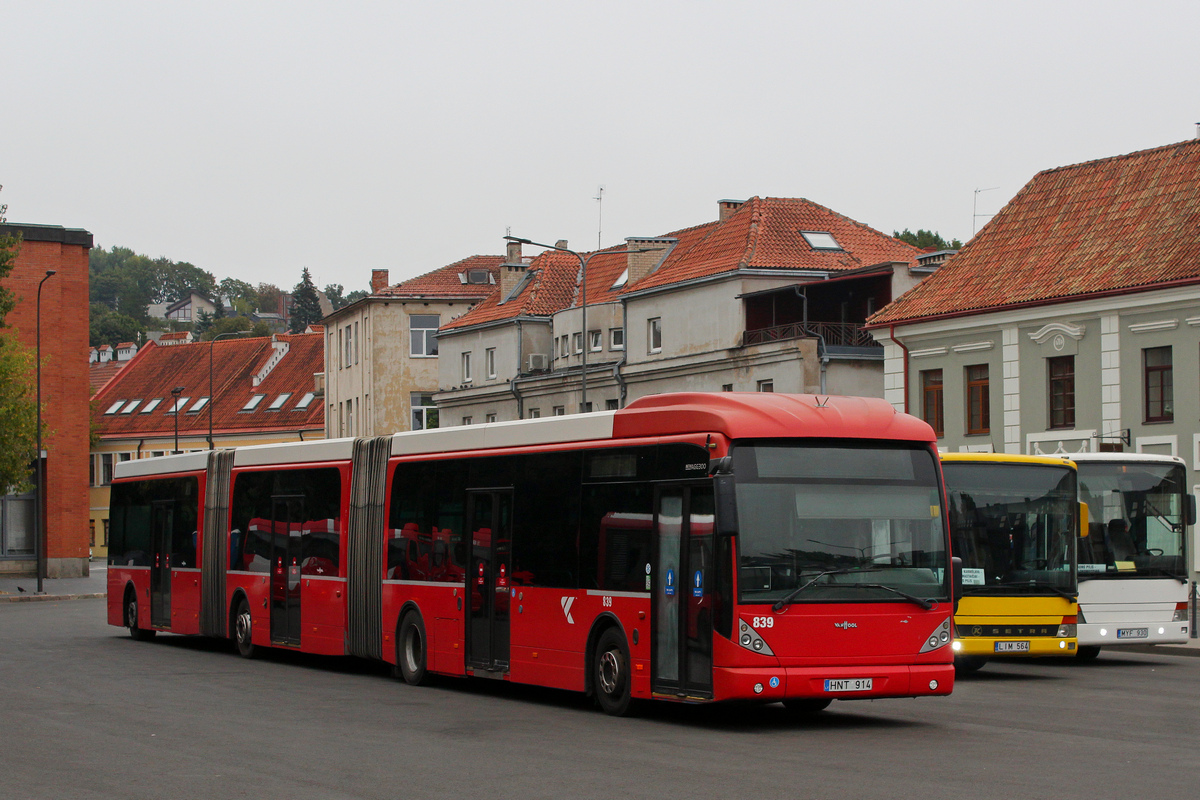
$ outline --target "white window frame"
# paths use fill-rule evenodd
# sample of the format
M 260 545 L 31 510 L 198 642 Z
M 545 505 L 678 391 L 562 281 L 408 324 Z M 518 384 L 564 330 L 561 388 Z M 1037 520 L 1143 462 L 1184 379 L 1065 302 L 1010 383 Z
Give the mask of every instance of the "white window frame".
M 465 384 L 472 383 L 471 354 L 471 351 L 464 351 L 461 355 L 461 366 L 462 382 Z
M 413 358 L 438 358 L 436 339 L 436 334 L 440 326 L 440 315 L 432 314 L 410 314 L 409 319 L 410 347 L 409 355 Z M 415 327 L 414 320 L 419 317 L 437 317 L 439 327 Z M 420 341 L 422 348 L 420 353 L 416 352 L 417 334 L 420 333 Z M 431 345 L 434 352 L 430 353 Z
M 598 330 L 588 331 L 588 336 L 589 352 L 601 352 L 603 345 L 603 340 L 602 331 Z
M 494 379 L 497 377 L 496 370 L 496 348 L 485 348 L 485 368 L 488 379 Z
M 553 406 L 553 416 L 565 416 L 565 406 Z
M 266 394 L 258 393 L 260 394 L 254 394 L 241 409 L 242 412 L 251 412 L 255 410 L 266 396 Z
M 583 351 L 583 332 L 574 332 L 571 336 L 572 350 L 574 354 L 581 354 Z
M 624 329 L 619 327 L 610 329 L 610 350 L 624 350 L 625 346 L 624 341 Z
M 648 353 L 653 354 L 662 352 L 662 328 L 661 317 L 647 319 L 647 337 Z

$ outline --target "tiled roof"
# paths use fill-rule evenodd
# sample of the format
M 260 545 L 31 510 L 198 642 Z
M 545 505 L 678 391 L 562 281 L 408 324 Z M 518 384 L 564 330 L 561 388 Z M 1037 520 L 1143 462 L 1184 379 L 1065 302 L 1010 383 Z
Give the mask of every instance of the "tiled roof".
M 745 202 L 725 220 L 667 234 L 680 240 L 662 266 L 625 291 L 639 291 L 744 269 L 763 270 L 810 270 L 828 272 L 844 272 L 886 262 L 914 262 L 921 253 L 919 249 L 810 201 L 800 198 L 753 198 Z M 801 235 L 801 231 L 830 233 L 842 249 L 836 250 L 815 249 Z
M 126 361 L 110 361 L 104 363 L 96 362 L 89 363 L 89 377 L 90 393 L 93 397 L 115 376 L 130 362 Z
M 625 244 L 607 250 L 623 251 L 611 256 L 589 254 L 587 286 L 588 304 L 608 302 L 628 293 L 746 269 L 811 270 L 825 272 L 842 272 L 886 262 L 914 263 L 922 251 L 805 199 L 753 198 L 745 202 L 724 221 L 711 222 L 665 235 L 678 240 L 659 268 L 635 284 L 612 287 L 626 267 Z M 442 327 L 442 331 L 531 314 L 547 315 L 581 304 L 579 260 L 570 254 L 547 250 L 529 265 L 530 275 L 519 296 L 501 305 L 497 290 L 475 308 Z M 842 250 L 816 250 L 800 235 L 800 231 L 829 232 L 841 246 Z
M 180 435 L 206 435 L 210 415 L 207 406 L 191 411 L 198 400 L 209 395 L 208 381 L 211 349 L 215 399 L 212 410 L 215 434 L 323 428 L 323 398 L 312 398 L 304 410 L 296 407 L 314 388 L 313 374 L 324 371 L 324 336 L 320 334 L 279 335 L 267 337 L 189 343 L 163 347 L 148 343 L 96 396 L 94 420 L 102 438 L 174 435 L 174 416 L 167 413 L 173 404 L 171 388 L 184 385 L 183 397 L 189 398 L 179 418 Z M 252 380 L 277 351 L 272 342 L 286 343 L 288 350 L 257 387 Z M 128 413 L 105 413 L 120 400 L 127 406 L 133 400 L 142 401 Z M 243 411 L 249 399 L 260 394 L 264 396 L 252 411 Z M 285 392 L 291 395 L 275 410 L 270 407 Z M 156 398 L 160 401 L 148 414 L 143 411 Z
M 1102 293 L 1135 291 L 1174 282 L 1200 282 L 1200 139 L 1040 172 L 956 255 L 934 274 L 868 320 L 874 326 L 946 315 L 978 312 L 1019 305 L 1040 304 Z
M 473 269 L 487 269 L 493 279 L 498 281 L 499 266 L 504 260 L 504 256 L 475 255 L 417 277 L 389 286 L 371 296 L 378 297 L 448 297 L 481 299 L 494 291 L 496 287 L 496 283 L 478 284 L 463 283 L 458 275 Z

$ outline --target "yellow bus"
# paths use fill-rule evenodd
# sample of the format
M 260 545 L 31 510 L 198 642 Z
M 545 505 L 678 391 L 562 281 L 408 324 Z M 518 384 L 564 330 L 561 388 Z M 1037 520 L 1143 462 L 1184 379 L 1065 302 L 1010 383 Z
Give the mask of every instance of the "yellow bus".
M 955 614 L 955 664 L 960 672 L 976 671 L 994 656 L 1075 656 L 1077 644 L 1077 559 L 1076 540 L 1083 511 L 1078 501 L 1077 465 L 1064 459 L 988 453 L 984 454 L 946 453 L 941 456 L 947 499 L 953 556 L 962 559 L 962 592 Z

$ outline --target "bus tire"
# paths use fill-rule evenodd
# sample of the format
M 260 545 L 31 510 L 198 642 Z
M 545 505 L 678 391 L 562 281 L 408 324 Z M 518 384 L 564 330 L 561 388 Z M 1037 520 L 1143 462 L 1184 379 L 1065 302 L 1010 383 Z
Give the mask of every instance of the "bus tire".
M 783 706 L 790 712 L 799 715 L 811 715 L 822 711 L 829 707 L 832 702 L 832 698 L 791 698 L 782 701 Z
M 963 675 L 973 673 L 979 670 L 987 663 L 988 659 L 986 656 L 955 656 L 954 661 L 955 671 L 957 675 Z
M 157 632 L 151 629 L 140 628 L 138 623 L 139 611 L 136 590 L 131 587 L 126 591 L 124 607 L 125 621 L 131 639 L 138 641 L 146 641 L 154 638 Z
M 1082 645 L 1077 648 L 1076 658 L 1081 661 L 1091 661 L 1097 658 L 1101 651 L 1101 646 L 1084 646 Z
M 234 638 L 238 654 L 243 658 L 252 659 L 257 655 L 257 648 L 252 639 L 252 619 L 249 606 L 244 597 L 239 600 L 234 616 Z
M 397 654 L 397 665 L 400 677 L 408 684 L 416 686 L 427 685 L 430 677 L 427 668 L 427 646 L 428 642 L 422 619 L 418 612 L 411 610 L 404 615 L 399 627 L 396 642 Z
M 606 630 L 599 638 L 592 667 L 593 683 L 597 702 L 602 711 L 612 716 L 624 716 L 629 714 L 632 706 L 631 687 L 631 663 L 628 648 L 623 635 L 618 628 L 613 627 Z

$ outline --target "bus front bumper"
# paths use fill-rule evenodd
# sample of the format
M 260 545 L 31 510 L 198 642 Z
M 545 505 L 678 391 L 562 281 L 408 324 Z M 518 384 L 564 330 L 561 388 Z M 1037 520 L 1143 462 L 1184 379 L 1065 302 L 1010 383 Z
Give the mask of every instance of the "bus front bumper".
M 1018 636 L 1004 637 L 974 637 L 968 636 L 956 638 L 953 645 L 955 656 L 1013 657 L 1035 657 L 1075 655 L 1077 647 L 1076 637 L 1022 637 Z
M 949 695 L 954 686 L 954 668 L 952 664 L 747 668 L 713 668 L 714 700 L 758 700 L 770 702 L 802 698 L 831 698 L 844 700 Z
M 1123 621 L 1119 623 L 1094 623 L 1078 624 L 1077 629 L 1078 641 L 1081 646 L 1091 646 L 1114 647 L 1119 646 L 1174 643 L 1178 644 L 1187 643 L 1189 639 L 1189 622 L 1143 621 Z

